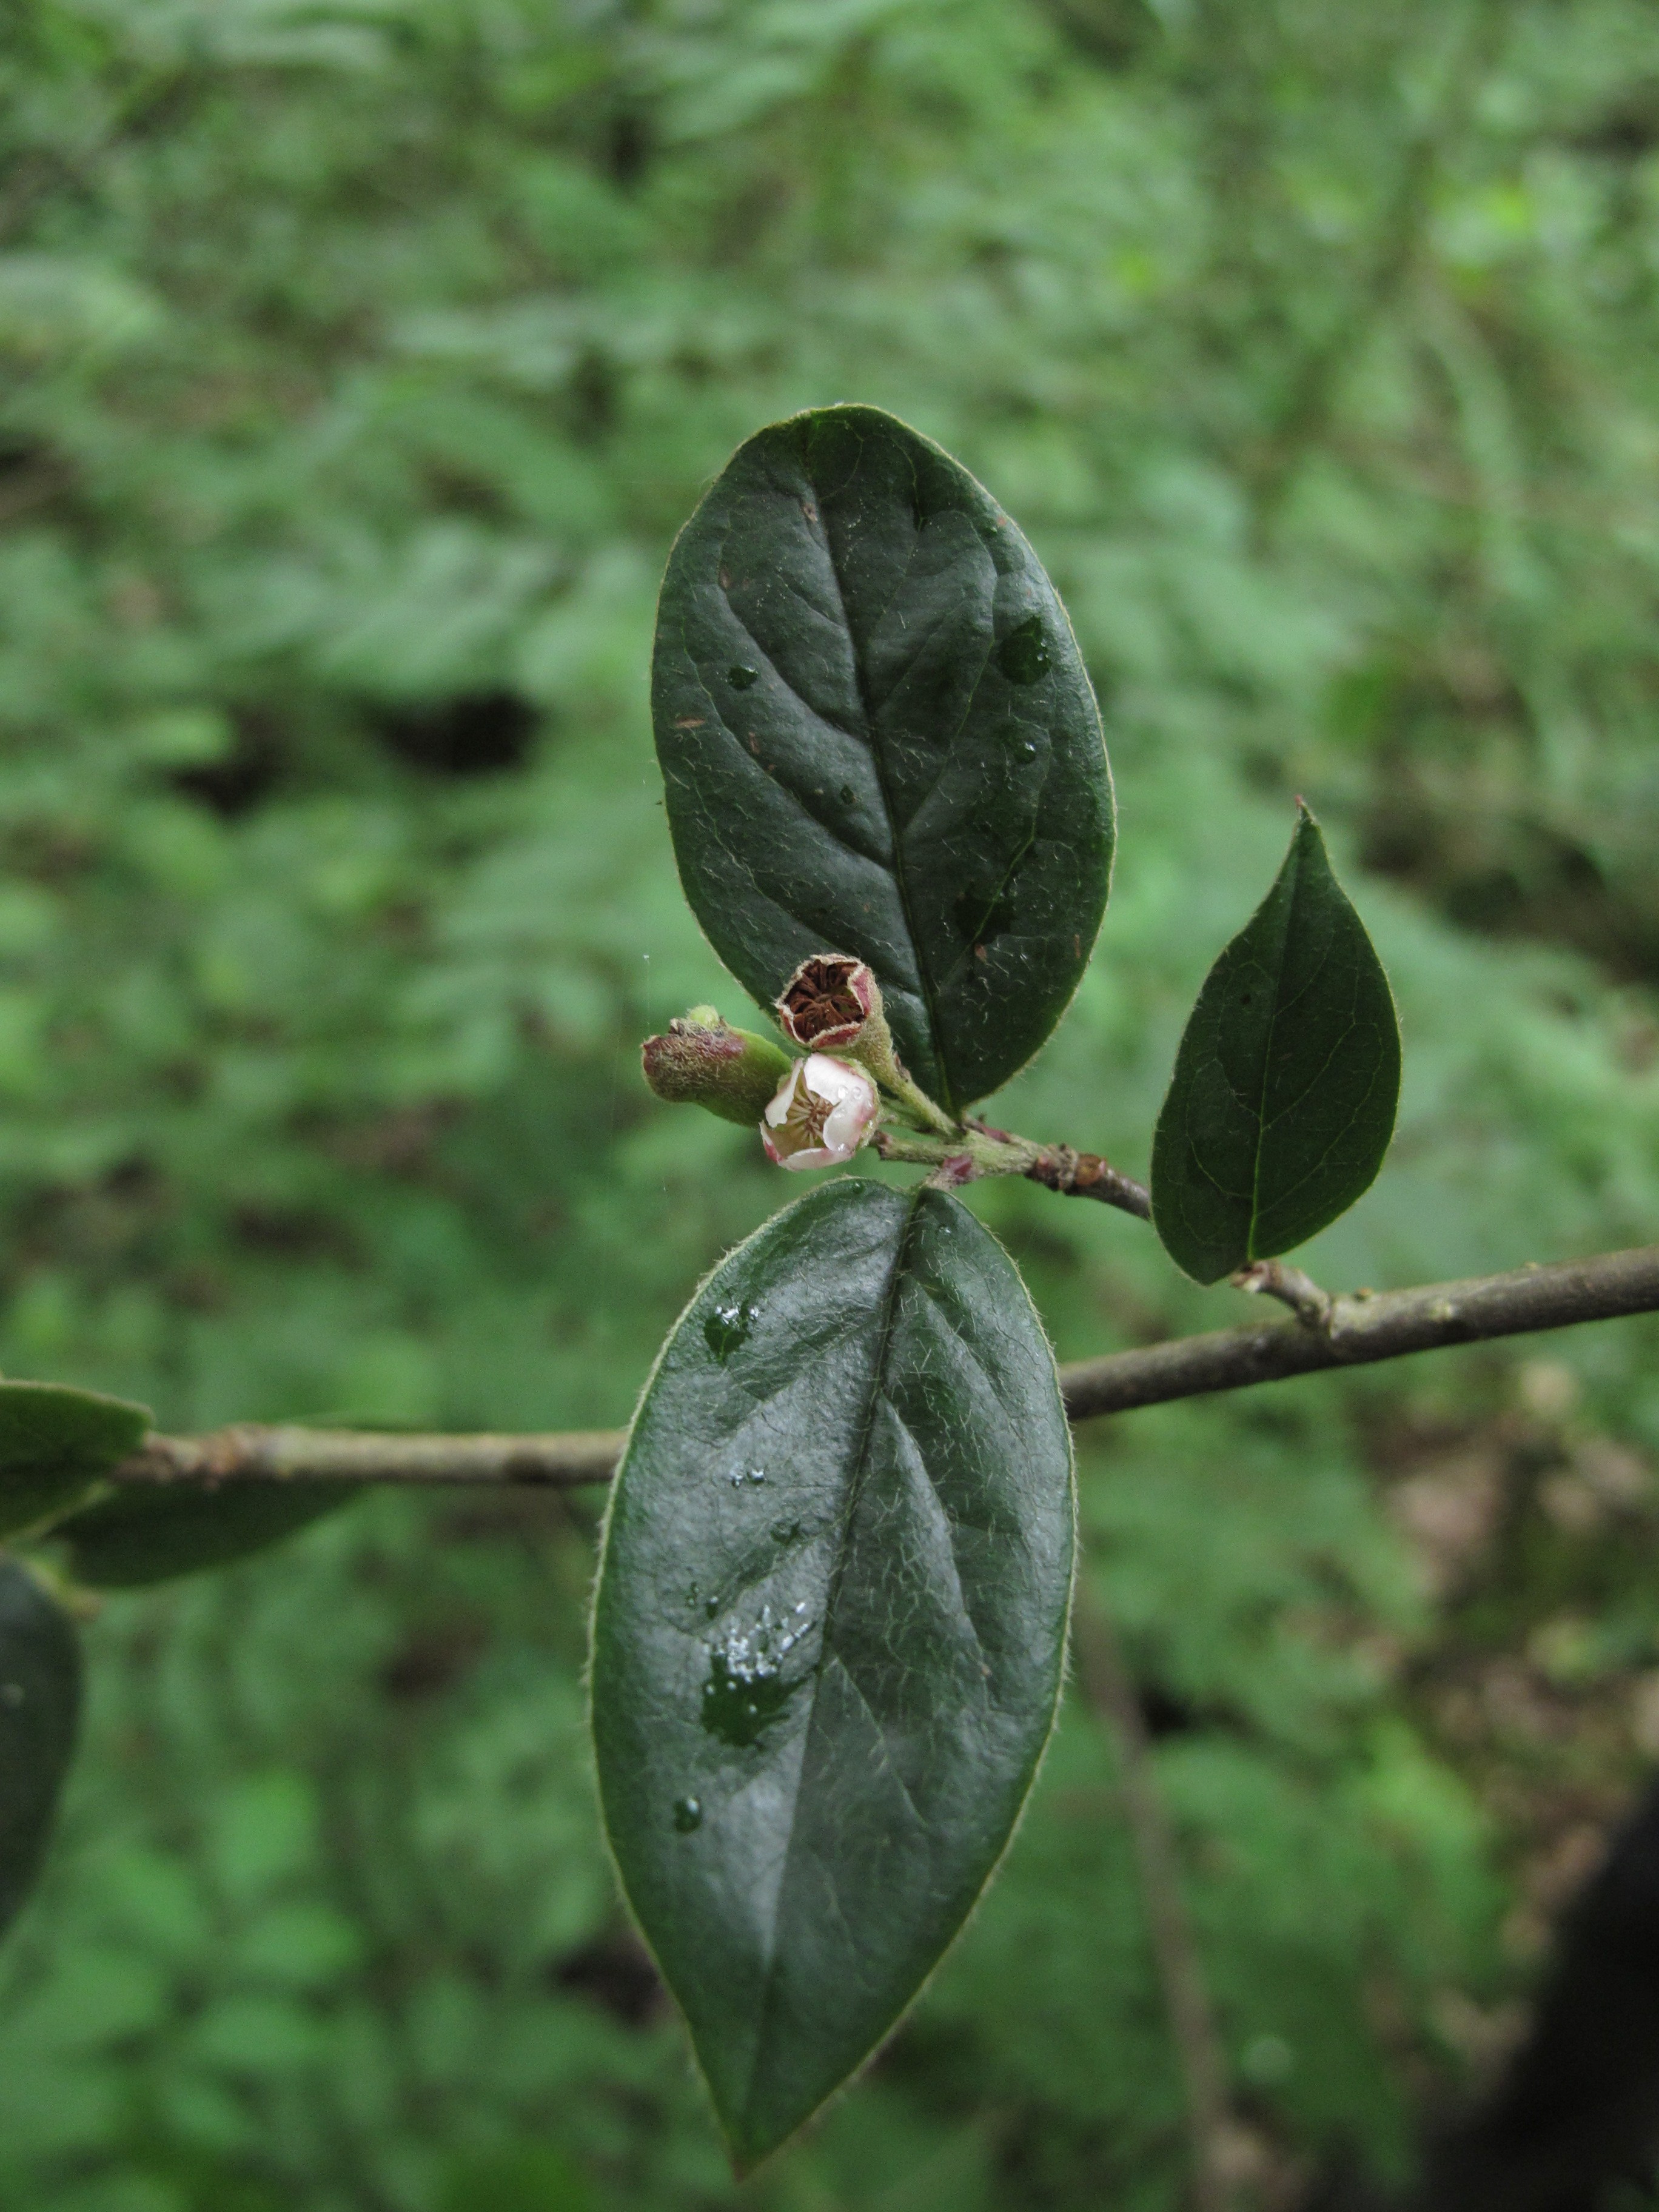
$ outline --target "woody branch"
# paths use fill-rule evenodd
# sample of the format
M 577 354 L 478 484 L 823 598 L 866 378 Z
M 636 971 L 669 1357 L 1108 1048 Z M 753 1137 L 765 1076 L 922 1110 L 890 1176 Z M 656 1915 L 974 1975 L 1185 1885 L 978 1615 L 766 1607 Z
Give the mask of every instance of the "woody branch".
M 1330 1297 L 1328 1313 L 1193 1335 L 1062 1365 L 1059 1376 L 1068 1415 L 1073 1422 L 1324 1370 L 1372 1364 L 1424 1352 L 1659 1310 L 1659 1245 L 1389 1292 Z M 117 1483 L 293 1480 L 572 1487 L 608 1480 L 621 1453 L 624 1432 L 611 1431 L 515 1435 L 393 1434 L 246 1424 L 192 1438 L 157 1435 L 111 1472 Z

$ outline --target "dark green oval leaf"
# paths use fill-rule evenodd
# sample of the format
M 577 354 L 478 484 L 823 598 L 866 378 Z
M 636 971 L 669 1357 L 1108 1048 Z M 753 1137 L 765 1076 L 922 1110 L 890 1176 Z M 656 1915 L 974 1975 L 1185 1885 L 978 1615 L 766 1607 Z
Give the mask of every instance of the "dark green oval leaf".
M 149 1408 L 100 1394 L 46 1383 L 15 1382 L 0 1383 L 0 1537 L 33 1528 L 82 1498 L 95 1479 L 139 1448 L 152 1423 Z
M 69 1571 L 75 1580 L 91 1588 L 137 1588 L 194 1571 L 228 1565 L 283 1540 L 356 1497 L 358 1486 L 334 1481 L 234 1483 L 216 1489 L 195 1481 L 125 1486 L 55 1524 L 50 1534 L 69 1546 Z
M 1070 1443 L 1049 1350 L 1019 1277 L 1001 1249 L 955 1199 L 851 1179 L 828 1185 L 775 1218 L 715 1271 L 670 1338 L 637 1416 L 610 1514 L 594 1621 L 593 1718 L 604 1817 L 628 1896 L 684 2014 L 733 2156 L 746 2169 L 804 2122 L 888 2033 L 968 1914 L 1009 1838 L 1052 1723 L 1060 1682 L 1073 1548 Z
M 1030 546 L 981 485 L 938 447 L 878 410 L 842 406 L 800 415 L 763 430 L 740 448 L 677 540 L 662 590 L 653 670 L 653 714 L 677 858 L 687 897 L 717 951 L 747 988 L 769 1006 L 799 960 L 821 950 L 855 954 L 875 969 L 901 1054 L 922 1087 L 952 1109 L 995 1089 L 1036 1051 L 1066 1008 L 1090 954 L 1107 896 L 1113 836 L 1112 793 L 1097 710 L 1064 609 Z
M 82 1670 L 78 1638 L 64 1613 L 16 1562 L 0 1559 L 0 1930 L 14 1919 L 39 1873 L 59 1792 L 73 1753 L 80 1709 Z
M 1350 1206 L 1374 1181 L 1391 1138 L 1397 1104 L 1401 1059 L 1397 1020 L 1387 979 L 1362 923 L 1334 876 L 1315 817 L 1302 805 L 1289 853 L 1269 896 L 1214 964 L 1188 1020 L 1155 1136 L 1152 1184 L 1154 1223 L 1169 1252 L 1194 1279 L 1209 1284 L 1255 1260 L 1273 1257 L 1307 1240 Z

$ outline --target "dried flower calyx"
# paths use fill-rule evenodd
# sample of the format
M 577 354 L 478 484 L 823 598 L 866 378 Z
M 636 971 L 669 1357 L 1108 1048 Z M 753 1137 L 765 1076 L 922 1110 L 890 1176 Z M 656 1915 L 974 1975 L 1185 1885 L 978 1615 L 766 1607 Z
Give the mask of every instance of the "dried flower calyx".
M 838 954 L 818 954 L 799 963 L 775 1003 L 781 1024 L 791 1040 L 806 1050 L 836 1051 L 857 1042 L 872 1016 L 880 1016 L 881 995 L 868 964 Z
M 761 1127 L 766 1151 L 774 1163 L 793 1170 L 826 1167 L 849 1161 L 868 1139 L 880 1109 L 876 1086 L 865 1070 L 825 1054 L 815 1053 L 794 1064 L 764 1110 Z
M 666 1033 L 647 1038 L 641 1048 L 641 1063 L 646 1081 L 655 1095 L 670 1103 L 696 1103 L 732 1122 L 752 1126 L 763 1115 L 782 1079 L 795 1063 L 778 1046 L 763 1037 L 730 1026 L 712 1006 L 699 1006 L 670 1023 Z

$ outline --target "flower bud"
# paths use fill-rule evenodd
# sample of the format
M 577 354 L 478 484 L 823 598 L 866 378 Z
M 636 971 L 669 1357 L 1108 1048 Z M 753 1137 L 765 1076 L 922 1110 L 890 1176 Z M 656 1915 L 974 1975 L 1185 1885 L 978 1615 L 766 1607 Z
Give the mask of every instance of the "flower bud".
M 768 1156 L 777 1164 L 793 1170 L 825 1167 L 849 1161 L 869 1137 L 880 1108 L 875 1085 L 863 1069 L 826 1054 L 815 1053 L 794 1065 L 764 1111 L 761 1130 Z
M 645 1079 L 655 1095 L 669 1103 L 696 1103 L 732 1122 L 752 1126 L 765 1111 L 781 1080 L 796 1063 L 770 1040 L 727 1025 L 712 1006 L 700 1006 L 670 1022 L 667 1033 L 646 1039 L 641 1051 Z

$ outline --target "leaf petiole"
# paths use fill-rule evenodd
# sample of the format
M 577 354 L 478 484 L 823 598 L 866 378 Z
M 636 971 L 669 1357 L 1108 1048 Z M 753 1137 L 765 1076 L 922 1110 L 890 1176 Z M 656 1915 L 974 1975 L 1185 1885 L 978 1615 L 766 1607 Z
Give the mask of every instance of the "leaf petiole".
M 1275 1258 L 1251 1262 L 1228 1279 L 1231 1286 L 1249 1293 L 1271 1296 L 1291 1309 L 1303 1325 L 1322 1334 L 1329 1335 L 1334 1323 L 1334 1301 L 1331 1295 L 1303 1270 Z

